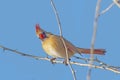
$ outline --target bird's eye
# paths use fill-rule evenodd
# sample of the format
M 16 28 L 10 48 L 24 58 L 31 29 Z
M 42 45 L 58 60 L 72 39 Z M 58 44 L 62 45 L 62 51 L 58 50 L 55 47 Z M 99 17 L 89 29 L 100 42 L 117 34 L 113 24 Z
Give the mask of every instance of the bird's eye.
M 45 32 L 41 33 L 44 35 L 45 35 Z

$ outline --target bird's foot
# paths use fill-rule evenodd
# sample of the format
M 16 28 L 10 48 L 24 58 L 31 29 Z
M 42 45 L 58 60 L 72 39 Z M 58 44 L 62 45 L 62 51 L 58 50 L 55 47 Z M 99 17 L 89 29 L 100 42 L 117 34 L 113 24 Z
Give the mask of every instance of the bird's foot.
M 69 64 L 66 58 L 65 60 L 64 58 L 63 64 L 65 64 L 67 66 Z M 72 59 L 68 59 L 70 61 Z
M 57 58 L 51 58 L 50 61 L 53 65 L 55 62 L 53 61 Z

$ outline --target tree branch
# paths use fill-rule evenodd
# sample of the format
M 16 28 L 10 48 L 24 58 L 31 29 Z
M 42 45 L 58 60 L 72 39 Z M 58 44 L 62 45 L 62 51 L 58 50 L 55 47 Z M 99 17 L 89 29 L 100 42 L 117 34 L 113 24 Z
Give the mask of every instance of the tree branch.
M 76 75 L 74 70 L 69 60 L 69 56 L 67 47 L 65 42 L 63 38 L 62 32 L 62 28 L 59 16 L 57 10 L 53 1 L 54 0 L 51 0 L 51 4 L 55 14 L 58 25 L 60 34 L 60 39 L 61 39 L 65 49 L 66 55 L 65 63 L 68 64 L 73 76 L 73 79 L 76 80 Z
M 101 12 L 100 15 L 104 14 L 110 10 L 114 5 L 114 3 L 111 3 L 108 7 Z
M 93 59 L 93 61 L 99 63 L 98 65 L 95 64 L 91 65 L 88 63 L 90 60 L 91 59 L 77 57 L 74 56 L 75 58 L 86 62 L 87 63 L 82 63 L 74 61 L 70 61 L 70 65 L 71 64 L 79 66 L 87 67 L 91 66 L 92 68 L 96 68 L 105 70 L 112 71 L 112 72 L 120 74 L 120 66 L 118 67 L 112 66 L 105 63 L 101 61 L 96 58 L 97 59 Z M 0 45 L 0 48 L 4 50 L 4 51 L 8 50 L 6 51 L 10 51 L 16 54 L 20 54 L 19 55 L 31 58 L 38 60 L 45 60 L 50 62 L 52 60 L 50 58 L 46 57 L 42 57 L 29 54 L 24 53 L 13 49 L 8 48 L 4 46 Z M 53 60 L 54 63 L 59 64 L 63 64 L 63 60 Z
M 91 52 L 90 56 L 90 60 L 89 65 L 92 65 L 90 66 L 89 67 L 87 76 L 87 80 L 90 80 L 91 79 L 91 75 L 92 67 L 91 67 L 94 62 L 93 59 L 94 61 L 94 53 L 93 55 L 94 51 L 94 46 L 96 38 L 97 28 L 99 15 L 100 7 L 101 0 L 98 0 L 96 6 L 95 16 L 94 20 L 93 29 L 93 33 L 91 43 L 91 49 L 90 54 Z
M 120 0 L 113 0 L 113 1 L 120 9 Z

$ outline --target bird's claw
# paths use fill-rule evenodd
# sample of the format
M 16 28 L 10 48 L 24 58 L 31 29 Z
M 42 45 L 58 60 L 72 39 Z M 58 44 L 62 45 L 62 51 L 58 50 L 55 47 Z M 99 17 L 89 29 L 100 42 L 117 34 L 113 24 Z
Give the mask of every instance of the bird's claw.
M 67 67 L 68 64 L 67 59 L 65 59 L 64 58 L 63 65 L 64 63 Z M 69 61 L 72 59 L 68 59 Z
M 53 58 L 49 60 L 51 61 L 50 62 L 53 64 L 56 63 L 53 61 L 57 58 Z

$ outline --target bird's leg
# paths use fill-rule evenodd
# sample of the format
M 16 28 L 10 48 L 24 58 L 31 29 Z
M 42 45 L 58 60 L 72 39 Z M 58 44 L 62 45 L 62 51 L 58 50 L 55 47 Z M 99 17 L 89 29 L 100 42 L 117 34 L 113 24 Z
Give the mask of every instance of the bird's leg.
M 57 58 L 51 58 L 50 61 L 53 65 L 55 62 L 53 61 Z

